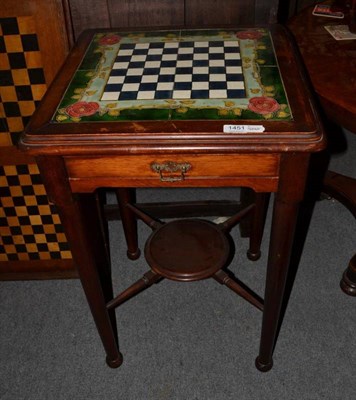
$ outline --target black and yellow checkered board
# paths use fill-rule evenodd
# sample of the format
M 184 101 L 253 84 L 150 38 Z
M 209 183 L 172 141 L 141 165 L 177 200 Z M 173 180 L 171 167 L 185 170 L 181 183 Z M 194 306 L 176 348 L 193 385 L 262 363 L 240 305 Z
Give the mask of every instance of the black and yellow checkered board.
M 15 18 L 0 18 L 0 97 L 1 101 L 0 108 L 0 146 L 8 146 L 16 143 L 19 135 L 23 130 L 46 90 L 46 86 L 44 74 L 41 54 L 38 43 L 34 18 L 30 16 L 24 16 Z
M 3 165 L 0 159 L 0 261 L 48 260 L 53 259 L 69 259 L 71 256 L 63 229 L 55 209 L 49 202 L 36 164 L 10 165 Z M 35 20 L 30 16 L 12 18 L 0 18 L 0 146 L 11 146 L 17 142 L 18 137 L 24 128 L 46 90 L 46 86 L 41 55 L 37 38 Z
M 28 165 L 16 165 L 0 166 L 0 261 L 31 260 L 65 259 L 72 258 L 68 245 L 59 217 L 54 206 L 49 203 L 36 163 Z

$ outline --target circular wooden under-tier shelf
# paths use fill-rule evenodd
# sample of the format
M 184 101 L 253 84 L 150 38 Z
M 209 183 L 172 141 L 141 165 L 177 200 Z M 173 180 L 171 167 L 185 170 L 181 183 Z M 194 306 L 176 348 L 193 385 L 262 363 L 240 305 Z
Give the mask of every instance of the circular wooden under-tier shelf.
M 194 281 L 208 278 L 212 276 L 226 264 L 230 251 L 229 241 L 226 235 L 219 226 L 208 221 L 200 219 L 183 219 L 173 221 L 162 225 L 157 229 L 153 231 L 146 243 L 145 250 L 145 257 L 152 270 L 158 274 L 166 278 L 177 281 Z

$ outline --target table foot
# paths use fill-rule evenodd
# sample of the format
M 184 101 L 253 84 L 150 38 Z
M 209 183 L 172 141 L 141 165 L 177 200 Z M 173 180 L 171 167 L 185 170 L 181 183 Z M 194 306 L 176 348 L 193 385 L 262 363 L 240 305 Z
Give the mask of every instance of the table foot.
M 348 268 L 345 271 L 341 280 L 340 285 L 341 289 L 348 295 L 352 296 L 356 296 L 356 255 L 354 255 L 350 261 Z
M 116 359 L 112 360 L 111 360 L 107 357 L 106 356 L 106 361 L 107 365 L 111 368 L 116 368 L 120 367 L 123 361 L 123 357 L 121 353 L 119 351 L 119 355 Z
M 273 360 L 271 359 L 272 360 L 268 363 L 267 364 L 261 363 L 259 359 L 260 357 L 258 356 L 255 361 L 255 365 L 258 370 L 262 372 L 268 372 L 273 366 Z
M 127 251 L 127 257 L 131 260 L 136 260 L 140 257 L 141 253 L 140 249 L 135 250 L 137 251 L 131 252 L 128 250 Z
M 261 251 L 255 252 L 255 253 L 249 250 L 247 252 L 247 256 L 249 260 L 253 261 L 257 261 L 261 256 Z

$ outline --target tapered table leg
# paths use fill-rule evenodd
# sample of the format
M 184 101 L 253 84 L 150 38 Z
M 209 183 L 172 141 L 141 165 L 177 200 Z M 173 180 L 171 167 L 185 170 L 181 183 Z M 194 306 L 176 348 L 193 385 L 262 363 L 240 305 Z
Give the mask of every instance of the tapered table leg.
M 127 204 L 134 204 L 136 201 L 135 189 L 129 188 L 118 188 L 116 192 L 122 223 L 127 245 L 127 254 L 128 258 L 133 260 L 138 259 L 140 255 L 140 251 L 138 247 L 138 243 L 137 222 L 135 215 L 132 210 L 127 207 Z
M 112 298 L 112 292 L 109 262 L 105 242 L 102 237 L 102 229 L 94 194 L 72 195 L 62 158 L 53 157 L 47 158 L 40 156 L 37 160 L 50 200 L 57 206 L 61 219 L 80 278 L 90 309 L 107 355 L 106 360 L 108 365 L 114 368 L 120 366 L 122 362 L 122 356 L 119 351 L 114 314 L 110 314 L 106 308 L 106 302 Z M 91 218 L 87 218 L 90 213 Z
M 273 365 L 273 361 L 272 356 L 277 335 L 285 289 L 297 217 L 299 204 L 303 196 L 309 156 L 305 154 L 297 154 L 293 155 L 284 155 L 281 160 L 281 173 L 278 191 L 275 196 L 267 271 L 262 328 L 259 354 L 256 360 L 256 366 L 260 371 L 265 372 L 271 369 Z M 295 179 L 288 181 L 293 174 Z M 298 173 L 294 173 L 297 165 Z
M 261 251 L 260 249 L 262 240 L 268 206 L 269 202 L 270 194 L 268 193 L 254 193 L 255 198 L 254 202 L 255 206 L 251 220 L 250 244 L 249 248 L 247 252 L 247 256 L 250 260 L 255 261 L 259 259 L 261 255 Z

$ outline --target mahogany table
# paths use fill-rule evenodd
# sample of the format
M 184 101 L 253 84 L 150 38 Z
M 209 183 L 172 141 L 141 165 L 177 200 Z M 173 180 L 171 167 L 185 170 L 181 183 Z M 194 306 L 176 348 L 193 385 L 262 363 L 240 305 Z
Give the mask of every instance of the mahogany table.
M 347 40 L 337 41 L 325 30 L 325 25 L 341 25 L 350 23 L 350 16 L 345 8 L 345 18 L 341 19 L 317 17 L 312 14 L 313 7 L 307 7 L 289 22 L 289 27 L 293 33 L 300 49 L 313 86 L 320 100 L 321 105 L 328 119 L 356 134 L 356 104 L 355 100 L 356 82 L 356 40 Z M 355 218 L 356 216 L 356 179 L 345 176 L 329 170 L 325 175 L 323 191 L 338 200 L 348 208 Z M 345 293 L 356 297 L 356 253 L 352 258 L 341 280 L 341 287 Z
M 146 258 L 152 269 L 142 280 L 117 297 L 113 296 L 107 247 L 96 194 L 99 188 L 117 188 L 123 212 L 123 224 L 128 243 L 128 254 L 132 259 L 138 256 L 135 213 L 148 224 L 156 225 L 132 204 L 131 188 L 154 187 L 248 187 L 260 194 L 275 193 L 264 301 L 255 301 L 255 305 L 263 311 L 260 351 L 256 361 L 257 368 L 264 372 L 272 368 L 272 354 L 276 338 L 299 203 L 303 196 L 310 154 L 325 148 L 323 133 L 298 61 L 286 30 L 278 25 L 270 28 L 150 31 L 131 32 L 89 31 L 82 35 L 43 100 L 21 139 L 20 147 L 36 157 L 51 200 L 58 208 L 85 293 L 105 349 L 109 367 L 117 367 L 123 362 L 117 341 L 114 307 L 135 292 L 163 277 L 182 281 L 202 279 L 211 276 L 241 294 L 243 290 L 231 282 L 224 271 L 227 247 L 225 237 L 220 234 L 226 227 L 212 226 L 200 220 L 192 225 L 184 220 L 158 228 L 148 242 Z M 174 231 L 172 236 L 189 263 L 197 255 L 210 265 L 193 265 L 195 271 L 177 271 L 172 255 L 164 244 L 168 230 Z M 207 254 L 216 257 L 214 246 L 219 247 L 217 261 L 221 268 L 218 272 Z M 254 207 L 255 227 L 261 226 L 261 209 Z M 190 233 L 203 249 L 196 250 L 187 237 Z M 249 258 L 258 258 L 256 241 Z M 181 243 L 177 234 L 180 229 L 185 236 Z M 202 246 L 199 232 L 207 240 Z M 241 216 L 234 216 L 233 223 Z

